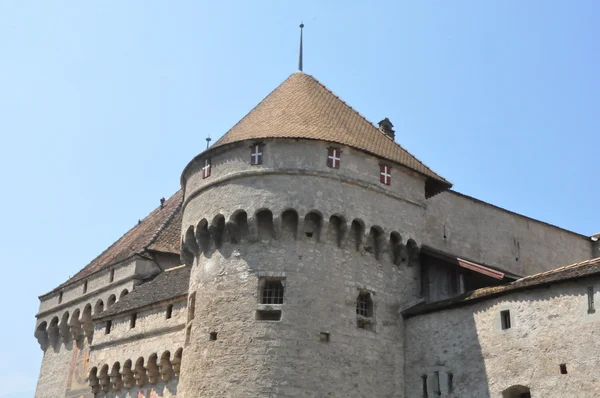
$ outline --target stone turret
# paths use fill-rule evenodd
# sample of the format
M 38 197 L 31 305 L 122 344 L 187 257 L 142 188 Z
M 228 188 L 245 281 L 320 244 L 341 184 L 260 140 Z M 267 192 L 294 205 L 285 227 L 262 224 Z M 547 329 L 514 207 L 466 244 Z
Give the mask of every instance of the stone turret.
M 423 212 L 426 196 L 449 187 L 449 183 L 424 166 L 309 75 L 296 72 L 224 136 L 187 166 L 182 176 L 185 198 L 183 206 L 182 259 L 192 267 L 188 307 L 191 319 L 188 326 L 186 358 L 182 365 L 180 391 L 187 396 L 283 397 L 302 396 L 324 397 L 393 396 L 403 389 L 403 340 L 399 307 L 418 298 L 418 284 L 405 282 L 418 280 L 418 247 L 423 227 Z M 260 162 L 253 161 L 254 152 L 260 150 Z

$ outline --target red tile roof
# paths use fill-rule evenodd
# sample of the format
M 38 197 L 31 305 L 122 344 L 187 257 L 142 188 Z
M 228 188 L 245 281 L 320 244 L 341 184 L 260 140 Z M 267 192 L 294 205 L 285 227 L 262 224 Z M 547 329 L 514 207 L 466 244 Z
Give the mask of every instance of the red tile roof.
M 392 162 L 402 165 L 427 177 L 426 190 L 427 197 L 432 196 L 451 187 L 451 183 L 434 172 L 343 101 L 313 77 L 300 71 L 290 76 L 264 99 L 206 151 L 196 157 L 200 157 L 212 149 L 236 142 L 253 139 L 282 138 L 295 138 L 314 139 L 332 142 L 355 148 Z

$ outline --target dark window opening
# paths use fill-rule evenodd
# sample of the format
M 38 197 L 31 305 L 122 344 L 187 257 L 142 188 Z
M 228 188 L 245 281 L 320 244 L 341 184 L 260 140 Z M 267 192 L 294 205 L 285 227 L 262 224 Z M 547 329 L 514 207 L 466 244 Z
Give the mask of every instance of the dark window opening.
M 307 232 L 305 233 L 306 237 L 311 238 L 313 235 L 313 233 L 311 232 Z
M 439 371 L 435 371 L 434 374 L 434 394 L 437 396 L 441 396 L 440 379 L 439 375 Z
M 501 324 L 502 330 L 510 329 L 511 327 L 511 322 L 510 311 L 508 310 L 503 310 L 505 311 L 501 311 Z
M 88 281 L 86 281 L 88 280 L 84 281 L 83 290 L 83 294 L 86 294 L 88 289 Z
M 448 392 L 449 394 L 452 393 L 453 389 L 453 373 L 448 373 L 447 376 L 447 382 Z
M 173 305 L 169 305 L 167 308 L 166 313 L 166 319 L 171 319 L 172 315 Z
M 282 312 L 281 310 L 257 310 L 256 313 L 256 317 L 255 319 L 259 321 L 280 321 Z
M 187 327 L 186 331 L 185 346 L 188 346 L 190 343 L 192 330 L 192 326 L 191 325 Z
M 568 372 L 567 373 L 567 368 L 566 364 L 561 364 L 559 365 L 560 367 L 560 373 L 563 374 L 567 374 Z
M 195 313 L 195 304 L 196 292 L 195 292 L 190 295 L 188 306 L 188 322 L 194 319 Z
M 371 294 L 367 292 L 360 292 L 357 298 L 356 305 L 356 314 L 363 317 L 372 317 L 373 313 L 373 303 L 371 298 Z
M 62 290 L 59 294 L 58 300 L 58 304 L 61 304 L 63 299 L 63 293 Z
M 423 375 L 421 376 L 422 380 L 422 386 L 423 398 L 428 398 L 427 378 L 427 375 Z
M 592 314 L 595 313 L 594 293 L 594 288 L 595 287 L 591 286 L 587 288 L 588 304 L 588 314 Z
M 115 270 L 113 269 L 112 268 L 110 272 L 109 283 L 112 283 L 114 280 Z
M 320 341 L 325 342 L 329 342 L 330 340 L 330 333 L 326 332 L 321 332 L 320 335 Z
M 282 280 L 265 280 L 263 286 L 261 296 L 261 304 L 283 304 L 284 288 Z
M 112 321 L 110 320 L 108 320 L 106 324 L 105 330 L 105 334 L 110 334 L 112 325 Z
M 217 334 L 219 333 L 215 332 L 210 332 L 209 336 L 209 340 L 212 341 L 216 341 L 217 339 Z
M 137 319 L 137 313 L 135 313 L 131 315 L 130 324 L 130 328 L 135 328 Z

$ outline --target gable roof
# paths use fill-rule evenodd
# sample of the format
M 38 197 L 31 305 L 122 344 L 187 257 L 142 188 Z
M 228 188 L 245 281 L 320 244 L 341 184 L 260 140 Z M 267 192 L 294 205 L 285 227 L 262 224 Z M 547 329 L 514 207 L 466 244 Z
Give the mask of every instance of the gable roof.
M 41 298 L 55 291 L 80 280 L 94 273 L 135 256 L 149 257 L 151 251 L 179 254 L 181 219 L 181 207 L 184 193 L 180 190 L 165 201 L 164 205 L 158 207 L 88 264 L 71 278 L 50 292 L 39 297 Z
M 187 295 L 189 287 L 190 267 L 185 265 L 169 269 L 157 275 L 154 279 L 136 287 L 130 293 L 123 297 L 109 308 L 94 317 L 95 320 L 110 317 L 157 303 L 173 299 Z
M 450 188 L 452 184 L 434 172 L 343 101 L 313 77 L 302 72 L 296 72 L 290 76 L 208 149 L 199 155 L 194 160 L 216 148 L 233 143 L 251 139 L 282 138 L 298 138 L 322 140 L 345 145 L 371 154 L 378 157 L 404 166 L 426 177 L 426 196 L 429 197 Z
M 428 303 L 421 303 L 405 310 L 401 313 L 406 318 L 445 309 L 466 305 L 487 299 L 518 291 L 535 288 L 555 283 L 559 283 L 600 274 L 600 256 L 598 258 L 587 260 L 540 273 L 527 276 L 510 283 L 498 286 L 482 288 L 457 296 L 436 302 Z

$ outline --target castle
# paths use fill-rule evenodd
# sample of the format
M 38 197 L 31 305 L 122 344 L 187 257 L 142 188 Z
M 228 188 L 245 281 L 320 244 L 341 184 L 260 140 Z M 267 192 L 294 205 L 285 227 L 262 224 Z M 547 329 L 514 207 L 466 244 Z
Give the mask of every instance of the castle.
M 44 353 L 35 398 L 266 397 L 339 398 L 358 397 L 510 397 L 600 397 L 600 349 L 593 343 L 600 332 L 600 312 L 595 309 L 600 283 L 600 254 L 597 236 L 584 236 L 514 213 L 451 190 L 451 184 L 397 144 L 393 125 L 386 117 L 376 127 L 310 75 L 296 71 L 220 139 L 189 162 L 181 177 L 181 190 L 168 199 L 68 281 L 41 296 L 34 333 Z

